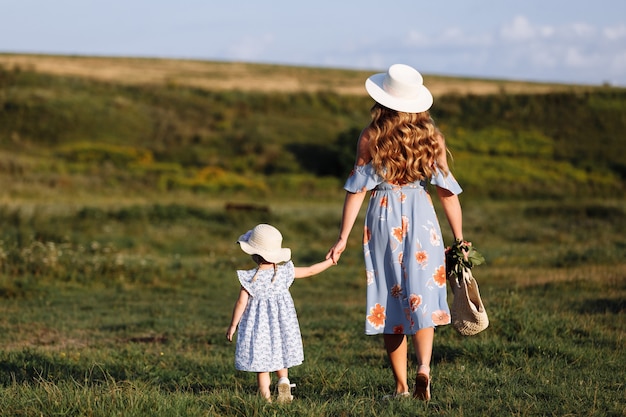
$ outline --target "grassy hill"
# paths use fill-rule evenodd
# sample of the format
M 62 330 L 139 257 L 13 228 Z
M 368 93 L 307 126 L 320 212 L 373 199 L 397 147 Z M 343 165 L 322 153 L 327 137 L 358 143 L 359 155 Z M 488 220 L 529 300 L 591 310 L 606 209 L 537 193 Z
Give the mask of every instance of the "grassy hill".
M 233 63 L 151 59 L 0 55 L 0 180 L 7 195 L 24 197 L 32 189 L 78 192 L 172 191 L 246 193 L 262 196 L 278 193 L 322 194 L 338 189 L 351 167 L 356 136 L 369 119 L 370 100 L 364 92 L 363 81 L 372 72 Z M 527 83 L 497 80 L 470 80 L 425 75 L 437 99 L 432 112 L 446 136 L 454 158 L 453 169 L 471 195 L 499 198 L 534 198 L 623 194 L 625 173 L 626 90 L 616 88 Z
M 363 85 L 365 78 L 380 69 L 365 71 L 273 65 L 249 63 L 169 59 L 91 57 L 81 56 L 35 55 L 0 54 L 0 64 L 6 68 L 20 68 L 24 70 L 54 75 L 76 77 L 125 85 L 163 85 L 191 87 L 209 91 L 238 90 L 243 91 L 291 93 L 329 91 L 339 94 L 366 95 Z M 577 90 L 584 91 L 589 87 L 558 84 L 534 83 L 510 80 L 489 80 L 440 76 L 432 74 L 426 74 L 429 88 L 436 97 L 449 94 L 539 93 Z
M 620 89 L 425 76 L 437 99 L 432 113 L 445 133 L 454 158 L 452 166 L 462 185 L 464 236 L 474 242 L 488 262 L 474 271 L 490 318 L 490 328 L 473 338 L 460 338 L 449 325 L 437 330 L 433 361 L 433 400 L 427 403 L 410 401 L 381 402 L 381 396 L 394 390 L 392 374 L 380 338 L 363 336 L 365 278 L 360 227 L 355 225 L 340 263 L 320 276 L 292 285 L 307 356 L 304 364 L 289 371 L 297 399 L 288 406 L 264 403 L 256 394 L 256 376 L 233 368 L 234 348 L 224 336 L 240 286 L 234 270 L 253 266 L 235 244 L 237 237 L 260 221 L 279 226 L 298 266 L 319 262 L 336 239 L 343 200 L 341 185 L 351 167 L 357 133 L 369 119 L 370 99 L 364 94 L 363 81 L 371 72 L 245 64 L 143 59 L 0 55 L 0 312 L 0 415 L 180 416 L 495 415 L 537 416 L 554 415 L 625 416 L 623 371 L 626 300 L 626 207 L 624 203 L 626 92 Z M 440 216 L 445 243 L 453 237 Z

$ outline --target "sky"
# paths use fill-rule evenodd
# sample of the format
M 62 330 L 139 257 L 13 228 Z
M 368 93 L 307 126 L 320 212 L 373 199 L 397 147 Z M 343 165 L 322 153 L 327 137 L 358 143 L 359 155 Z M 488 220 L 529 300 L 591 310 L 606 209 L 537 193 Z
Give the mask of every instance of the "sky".
M 599 85 L 605 83 L 626 87 L 626 0 L 518 0 L 405 0 L 383 1 L 359 0 L 268 0 L 262 1 L 238 0 L 0 0 L 0 53 L 29 53 L 176 58 L 280 64 L 383 71 L 395 63 L 410 64 L 425 74 Z

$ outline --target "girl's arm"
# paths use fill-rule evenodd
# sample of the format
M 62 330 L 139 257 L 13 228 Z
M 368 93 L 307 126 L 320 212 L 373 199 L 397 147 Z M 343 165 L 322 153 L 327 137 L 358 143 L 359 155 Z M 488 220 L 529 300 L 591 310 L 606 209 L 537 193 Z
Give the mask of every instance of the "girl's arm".
M 462 215 L 462 211 L 458 195 L 454 194 L 448 190 L 440 187 L 436 187 L 439 198 L 455 239 L 459 240 L 463 240 Z
M 239 296 L 234 306 L 232 316 L 231 323 L 227 330 L 226 335 L 227 338 L 231 343 L 235 332 L 247 305 L 249 297 L 248 293 L 242 286 L 240 290 Z
M 304 278 L 312 276 L 322 272 L 334 264 L 333 260 L 329 258 L 323 261 L 310 266 L 304 267 L 295 267 L 294 272 L 295 278 Z

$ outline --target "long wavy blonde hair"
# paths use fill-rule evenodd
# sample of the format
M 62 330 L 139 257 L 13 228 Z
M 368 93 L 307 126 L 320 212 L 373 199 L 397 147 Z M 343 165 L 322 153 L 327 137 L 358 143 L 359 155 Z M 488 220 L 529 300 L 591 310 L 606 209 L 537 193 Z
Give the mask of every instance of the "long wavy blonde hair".
M 370 126 L 369 150 L 372 157 L 372 164 L 378 174 L 388 182 L 394 184 L 405 184 L 431 178 L 437 169 L 442 169 L 447 176 L 447 166 L 436 167 L 436 161 L 445 156 L 446 150 L 442 135 L 436 127 L 428 111 L 417 113 L 399 112 L 375 103 L 371 110 L 372 120 Z

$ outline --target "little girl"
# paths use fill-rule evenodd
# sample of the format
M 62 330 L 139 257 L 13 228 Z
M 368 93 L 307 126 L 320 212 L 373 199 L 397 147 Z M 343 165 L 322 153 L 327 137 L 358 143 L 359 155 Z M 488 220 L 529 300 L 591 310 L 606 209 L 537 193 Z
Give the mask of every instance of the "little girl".
M 231 341 L 238 326 L 235 359 L 235 366 L 238 370 L 256 372 L 259 391 L 264 398 L 271 402 L 270 372 L 276 372 L 279 379 L 277 386 L 278 394 L 277 401 L 283 403 L 292 401 L 291 388 L 293 387 L 288 378 L 288 368 L 301 364 L 304 358 L 302 340 L 295 308 L 289 289 L 295 278 L 303 278 L 318 274 L 334 264 L 330 258 L 308 267 L 295 267 L 291 260 L 291 252 L 289 248 L 282 248 L 282 234 L 274 227 L 267 224 L 260 224 L 237 239 L 241 249 L 246 253 L 251 255 L 258 267 L 253 270 L 237 270 L 241 289 L 233 310 L 231 323 L 226 332 L 227 339 Z

